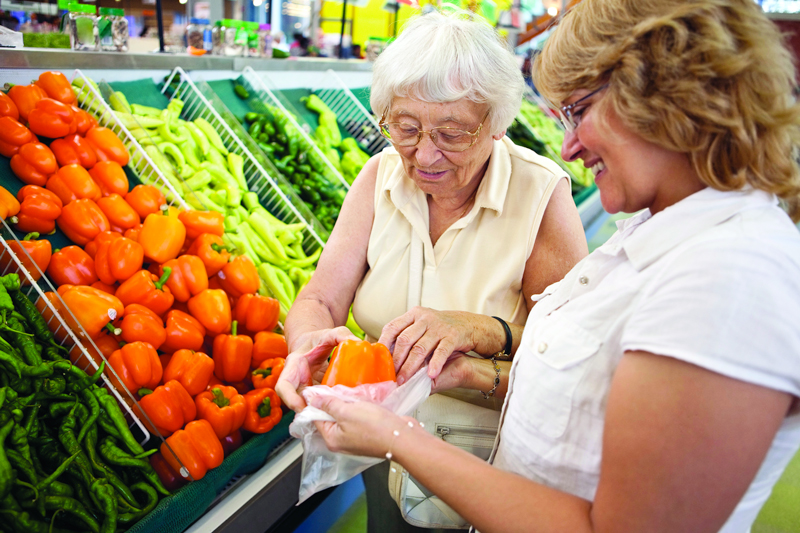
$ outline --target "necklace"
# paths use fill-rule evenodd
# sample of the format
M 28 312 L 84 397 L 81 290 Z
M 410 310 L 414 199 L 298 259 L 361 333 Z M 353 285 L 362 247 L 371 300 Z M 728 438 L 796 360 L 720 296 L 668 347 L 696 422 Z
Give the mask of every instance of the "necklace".
M 477 192 L 477 188 L 476 188 L 471 195 L 468 200 L 465 209 L 462 211 L 457 220 L 459 220 L 465 216 L 469 210 L 473 205 L 473 201 L 475 197 Z M 429 230 L 429 234 L 432 234 L 432 230 Z

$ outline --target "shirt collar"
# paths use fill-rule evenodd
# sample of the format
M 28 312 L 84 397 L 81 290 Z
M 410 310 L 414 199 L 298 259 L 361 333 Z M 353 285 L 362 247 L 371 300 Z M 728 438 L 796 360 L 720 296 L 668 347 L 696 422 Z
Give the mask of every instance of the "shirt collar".
M 749 188 L 737 191 L 721 191 L 708 187 L 649 217 L 648 210 L 631 219 L 617 222 L 620 232 L 635 224 L 639 225 L 624 241 L 621 245 L 634 268 L 640 271 L 694 235 L 699 234 L 727 220 L 745 210 L 777 205 L 778 201 L 775 195 L 762 191 Z

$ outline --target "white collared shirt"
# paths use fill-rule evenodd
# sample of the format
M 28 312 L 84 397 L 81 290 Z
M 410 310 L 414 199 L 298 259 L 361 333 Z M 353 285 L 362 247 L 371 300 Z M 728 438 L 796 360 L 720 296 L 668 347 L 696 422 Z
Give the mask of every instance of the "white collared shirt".
M 543 291 L 528 318 L 520 347 L 515 357 L 492 463 L 496 466 L 589 500 L 593 499 L 599 479 L 606 402 L 613 374 L 624 352 L 639 350 L 679 359 L 734 378 L 800 396 L 800 234 L 771 194 L 758 191 L 723 192 L 707 188 L 651 217 L 649 210 L 617 223 L 619 232 L 580 263 L 561 281 Z M 728 533 L 747 531 L 789 460 L 800 445 L 800 413 L 786 417 L 753 483 L 721 531 Z

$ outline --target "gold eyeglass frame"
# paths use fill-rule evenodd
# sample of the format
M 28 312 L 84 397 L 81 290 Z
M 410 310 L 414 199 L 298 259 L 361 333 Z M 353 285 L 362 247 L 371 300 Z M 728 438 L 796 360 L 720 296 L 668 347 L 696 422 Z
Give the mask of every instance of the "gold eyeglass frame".
M 383 114 L 379 123 L 379 130 L 381 135 L 394 145 L 396 143 L 384 132 L 384 128 L 390 125 L 395 125 L 405 124 L 418 130 L 417 140 L 414 144 L 408 145 L 397 145 L 404 147 L 412 147 L 417 145 L 421 141 L 423 133 L 428 133 L 435 146 L 441 150 L 451 152 L 462 152 L 467 150 L 475 144 L 482 129 L 482 127 L 490 112 L 488 111 L 477 127 L 476 132 L 471 132 L 457 128 L 443 127 L 432 128 L 432 130 L 422 130 L 408 123 L 402 122 L 394 122 L 388 123 L 384 121 L 389 110 L 387 109 Z M 437 137 L 434 130 L 452 130 L 460 132 L 472 137 L 472 141 L 468 146 L 461 150 L 448 150 L 440 147 L 436 142 Z

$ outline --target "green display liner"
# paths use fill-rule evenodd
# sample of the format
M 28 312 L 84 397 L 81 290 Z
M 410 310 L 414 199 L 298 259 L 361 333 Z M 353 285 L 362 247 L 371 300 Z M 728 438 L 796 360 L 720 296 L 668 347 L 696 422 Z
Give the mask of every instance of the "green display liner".
M 233 478 L 254 472 L 262 467 L 271 453 L 291 438 L 288 429 L 295 413 L 289 411 L 271 431 L 251 438 L 226 458 L 220 466 L 209 471 L 202 479 L 191 482 L 170 496 L 160 500 L 154 510 L 128 529 L 128 533 L 179 533 L 183 531 L 204 514 L 220 492 L 224 489 Z

